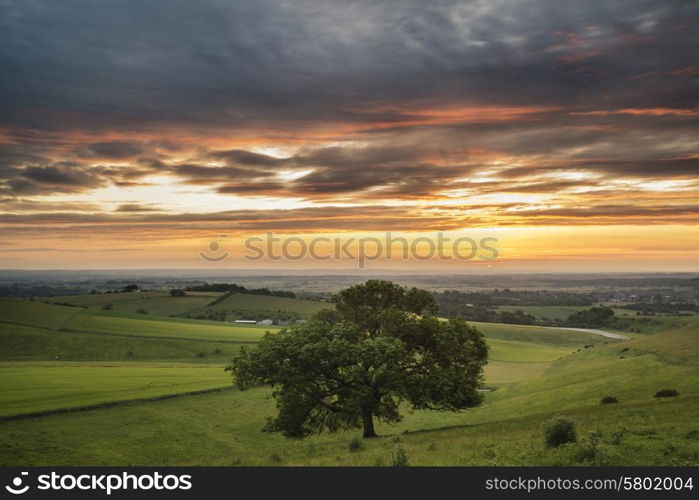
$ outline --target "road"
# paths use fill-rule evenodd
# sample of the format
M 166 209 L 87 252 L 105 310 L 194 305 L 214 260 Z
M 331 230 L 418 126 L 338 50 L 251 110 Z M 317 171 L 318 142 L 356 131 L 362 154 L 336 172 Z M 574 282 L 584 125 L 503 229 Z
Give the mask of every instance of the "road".
M 548 328 L 562 330 L 566 330 L 583 332 L 610 338 L 621 340 L 630 340 L 631 337 L 622 334 L 607 332 L 602 330 L 594 329 L 581 328 L 565 327 L 545 327 Z

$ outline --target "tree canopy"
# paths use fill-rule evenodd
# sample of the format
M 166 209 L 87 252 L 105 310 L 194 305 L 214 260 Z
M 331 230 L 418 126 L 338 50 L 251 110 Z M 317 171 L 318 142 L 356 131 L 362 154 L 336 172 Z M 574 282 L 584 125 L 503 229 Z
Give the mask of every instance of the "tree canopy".
M 268 421 L 265 430 L 279 432 L 288 437 L 304 437 L 324 430 L 363 427 L 364 437 L 375 437 L 374 419 L 390 422 L 400 421 L 399 405 L 405 401 L 417 409 L 458 410 L 478 405 L 482 398 L 477 390 L 482 380 L 482 371 L 487 359 L 487 347 L 481 333 L 461 319 L 442 321 L 434 316 L 437 310 L 432 296 L 424 290 L 404 288 L 387 281 L 374 280 L 344 290 L 335 299 L 336 310 L 321 311 L 306 324 L 293 326 L 277 333 L 267 333 L 256 347 L 241 349 L 228 368 L 233 374 L 235 382 L 240 389 L 266 384 L 273 386 L 279 414 Z

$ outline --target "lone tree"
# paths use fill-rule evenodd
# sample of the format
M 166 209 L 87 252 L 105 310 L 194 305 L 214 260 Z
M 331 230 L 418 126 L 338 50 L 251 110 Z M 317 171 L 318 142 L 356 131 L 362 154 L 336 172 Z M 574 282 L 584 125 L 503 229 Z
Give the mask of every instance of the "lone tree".
M 400 421 L 399 404 L 405 401 L 417 409 L 457 410 L 478 405 L 483 398 L 477 391 L 487 357 L 487 347 L 480 332 L 458 318 L 445 323 L 435 317 L 436 305 L 428 292 L 414 288 L 406 289 L 387 281 L 373 280 L 342 291 L 335 299 L 336 311 L 322 311 L 306 324 L 294 326 L 276 333 L 267 333 L 256 347 L 241 349 L 228 368 L 233 373 L 234 381 L 241 390 L 264 384 L 272 385 L 279 415 L 269 420 L 264 429 L 298 439 L 323 430 L 362 427 L 364 438 L 375 437 L 374 418 L 388 422 Z

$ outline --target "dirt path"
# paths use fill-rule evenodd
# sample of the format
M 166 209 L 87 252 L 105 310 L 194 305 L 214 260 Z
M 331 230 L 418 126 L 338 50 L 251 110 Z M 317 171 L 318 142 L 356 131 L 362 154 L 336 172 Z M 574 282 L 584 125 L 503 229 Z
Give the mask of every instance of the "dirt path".
M 629 340 L 632 338 L 622 334 L 607 332 L 602 330 L 594 329 L 581 328 L 565 327 L 545 327 L 547 328 L 563 330 L 578 331 L 615 339 L 622 340 Z

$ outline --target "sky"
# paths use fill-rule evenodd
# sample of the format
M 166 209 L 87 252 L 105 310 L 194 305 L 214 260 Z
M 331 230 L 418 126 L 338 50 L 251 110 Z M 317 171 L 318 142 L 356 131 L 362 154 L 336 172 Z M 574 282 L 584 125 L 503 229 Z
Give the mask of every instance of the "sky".
M 182 0 L 0 0 L 0 269 L 231 268 L 352 268 L 351 260 L 244 260 L 244 238 L 272 233 L 288 237 L 368 238 L 390 232 L 412 239 L 441 232 L 475 238 L 496 237 L 499 256 L 495 261 L 415 259 L 371 262 L 373 268 L 517 271 L 699 271 L 699 3 L 692 0 L 478 0 L 474 1 Z M 202 255 L 230 255 L 220 263 L 202 259 Z

